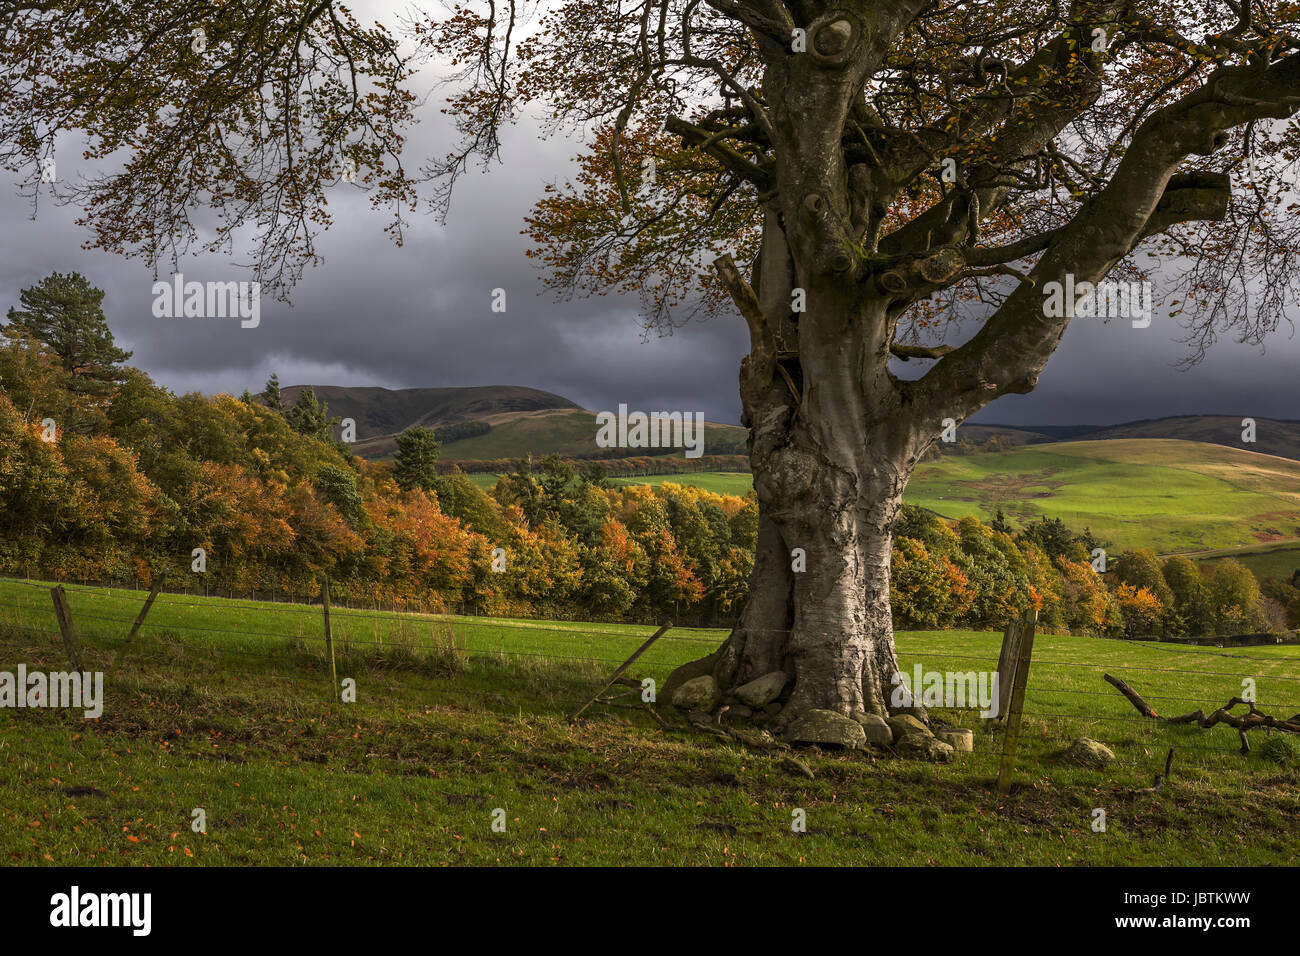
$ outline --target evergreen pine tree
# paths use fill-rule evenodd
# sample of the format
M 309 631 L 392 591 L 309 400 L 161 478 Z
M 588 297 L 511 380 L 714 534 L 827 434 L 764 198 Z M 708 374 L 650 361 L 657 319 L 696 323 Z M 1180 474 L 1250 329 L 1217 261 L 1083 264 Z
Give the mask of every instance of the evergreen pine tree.
M 436 439 L 433 430 L 414 426 L 399 435 L 396 441 L 397 449 L 394 465 L 394 478 L 403 491 L 418 487 L 428 490 L 436 488 L 438 477 L 436 463 L 440 453 L 440 443 Z
M 318 400 L 312 387 L 308 386 L 301 390 L 295 403 L 285 414 L 286 419 L 292 428 L 302 434 L 332 443 L 331 427 L 340 420 L 329 418 L 327 405 Z
M 58 359 L 63 368 L 72 378 L 72 390 L 87 393 L 104 393 L 123 380 L 121 366 L 132 354 L 116 347 L 102 309 L 104 292 L 92 286 L 85 277 L 77 273 L 63 274 L 55 272 L 20 293 L 21 308 L 10 308 L 7 317 L 10 328 L 24 333 L 44 344 Z
M 280 414 L 284 413 L 283 399 L 277 373 L 272 373 L 266 384 L 264 389 L 260 396 L 262 403 L 270 409 Z

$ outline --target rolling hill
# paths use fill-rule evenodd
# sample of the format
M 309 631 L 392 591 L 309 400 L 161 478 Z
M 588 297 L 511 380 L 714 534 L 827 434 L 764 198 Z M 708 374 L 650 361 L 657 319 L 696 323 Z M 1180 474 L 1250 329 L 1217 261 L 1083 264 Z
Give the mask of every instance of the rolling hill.
M 441 456 L 444 460 L 490 459 L 557 454 L 579 458 L 601 452 L 594 441 L 597 433 L 596 415 L 566 398 L 543 390 L 517 386 L 493 386 L 396 389 L 311 385 L 318 398 L 327 404 L 331 417 L 352 418 L 357 423 L 356 453 L 366 458 L 382 460 L 394 455 L 396 435 L 413 426 L 430 427 L 437 431 L 448 425 L 481 421 L 491 427 L 487 433 L 444 443 Z M 723 447 L 743 446 L 747 431 L 739 426 L 705 422 L 705 454 L 719 453 Z M 283 388 L 284 404 L 294 404 L 305 385 Z M 631 458 L 645 453 L 640 449 L 626 449 Z
M 1300 541 L 1300 461 L 1183 439 L 1112 439 L 1025 446 L 1006 453 L 954 456 L 920 466 L 908 488 L 908 500 L 953 518 L 971 513 L 988 520 L 1001 508 L 1013 525 L 1043 517 L 1058 517 L 1074 528 L 1088 527 L 1116 548 L 1150 547 L 1162 553 L 1248 548 Z
M 595 413 L 582 409 L 557 409 L 534 412 L 496 415 L 484 418 L 493 426 L 488 433 L 444 444 L 441 458 L 452 460 L 510 458 L 530 453 L 536 456 L 554 453 L 575 457 L 583 457 L 603 451 L 596 444 L 595 439 L 598 429 Z M 704 454 L 717 454 L 721 445 L 742 447 L 748 431 L 740 426 L 713 423 L 705 421 Z M 624 455 L 632 457 L 646 454 L 647 450 L 626 448 Z
M 960 433 L 979 443 L 1000 435 L 1012 445 L 1008 451 L 950 455 L 921 464 L 909 486 L 906 500 L 953 519 L 970 513 L 988 521 L 1000 510 L 1016 526 L 1044 517 L 1058 517 L 1075 529 L 1089 528 L 1113 550 L 1147 546 L 1162 554 L 1182 552 L 1210 562 L 1233 556 L 1261 573 L 1286 576 L 1300 564 L 1300 422 L 1257 418 L 1257 442 L 1243 446 L 1240 416 L 1176 416 L 1109 426 L 1016 426 L 967 424 Z M 443 444 L 445 460 L 499 459 L 555 453 L 578 458 L 597 452 L 595 414 L 554 393 L 519 386 L 401 389 L 313 386 L 333 415 L 357 420 L 359 453 L 368 458 L 388 458 L 393 452 L 395 435 L 415 424 L 436 429 L 453 423 L 478 422 L 491 426 L 487 432 Z M 748 475 L 703 473 L 617 479 L 619 484 L 670 481 L 743 496 L 753 484 Z M 744 442 L 743 427 L 706 422 L 705 453 Z M 285 388 L 285 402 L 295 401 L 301 387 Z M 496 479 L 486 475 L 474 477 L 483 485 Z
M 1187 415 L 1135 421 L 1114 425 L 1020 426 L 988 425 L 972 423 L 962 426 L 960 431 L 976 441 L 982 441 L 990 433 L 1007 433 L 1013 444 L 1020 444 L 1016 434 L 1031 442 L 1102 441 L 1124 439 L 1173 439 L 1218 444 L 1250 451 L 1300 460 L 1300 421 L 1256 418 L 1256 439 L 1254 443 L 1243 443 L 1242 436 L 1244 415 Z
M 324 385 L 312 385 L 317 397 L 326 403 L 332 416 L 355 419 L 360 446 L 390 437 L 416 425 L 429 427 L 456 422 L 472 421 L 496 416 L 555 409 L 580 409 L 576 403 L 553 393 L 521 386 L 494 386 L 390 389 L 375 387 L 347 387 Z M 286 406 L 293 404 L 304 386 L 290 386 L 283 389 L 283 399 Z M 370 456 L 366 447 L 358 447 L 359 454 Z

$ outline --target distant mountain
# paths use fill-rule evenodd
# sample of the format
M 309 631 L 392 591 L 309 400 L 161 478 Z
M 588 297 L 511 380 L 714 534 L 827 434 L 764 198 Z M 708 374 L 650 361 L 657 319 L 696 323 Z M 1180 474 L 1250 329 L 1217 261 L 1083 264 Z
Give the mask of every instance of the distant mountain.
M 598 427 L 595 414 L 583 409 L 557 409 L 492 416 L 488 419 L 492 426 L 488 433 L 443 444 L 442 458 L 449 460 L 513 458 L 529 453 L 535 456 L 555 453 L 570 457 L 585 457 L 607 453 L 595 444 Z M 703 455 L 744 453 L 747 430 L 739 426 L 715 423 L 705 421 Z M 628 448 L 619 453 L 619 457 L 640 457 L 652 450 Z M 681 457 L 682 451 L 674 451 L 674 455 Z
M 327 404 L 331 417 L 354 419 L 357 425 L 356 453 L 366 458 L 385 459 L 395 454 L 395 437 L 412 426 L 428 427 L 445 434 L 464 423 L 481 423 L 489 427 L 485 433 L 443 443 L 443 460 L 511 458 L 556 453 L 576 458 L 600 452 L 594 441 L 597 431 L 595 415 L 567 398 L 541 390 L 518 386 L 493 386 L 396 389 L 311 385 L 319 399 Z M 705 423 L 705 454 L 742 452 L 747 431 L 739 426 Z M 295 403 L 304 385 L 283 388 L 284 405 Z M 634 457 L 646 452 L 630 448 L 625 454 Z
M 396 435 L 417 424 L 451 436 L 449 426 L 475 422 L 489 427 L 485 432 L 444 442 L 443 457 L 450 460 L 507 458 L 557 453 L 575 458 L 597 453 L 595 414 L 561 395 L 524 386 L 491 386 L 395 389 L 314 385 L 317 396 L 328 404 L 331 416 L 354 419 L 357 424 L 357 453 L 368 458 L 388 458 L 394 453 Z M 1014 446 L 1085 440 L 1172 439 L 1213 444 L 1300 461 L 1300 421 L 1256 418 L 1256 441 L 1242 442 L 1242 415 L 1187 415 L 1134 421 L 1115 425 L 1011 425 L 971 423 L 962 426 L 958 434 L 980 444 L 998 435 Z M 746 433 L 740 426 L 706 423 L 705 454 L 742 451 Z M 292 404 L 304 386 L 291 386 L 283 389 L 285 405 Z
M 1242 442 L 1244 415 L 1187 415 L 1134 421 L 1115 425 L 1017 426 L 972 424 L 963 426 L 962 432 L 978 442 L 990 430 L 1035 437 L 1028 439 L 1033 443 L 1056 441 L 1135 439 L 1175 439 L 1224 445 L 1258 453 L 1300 460 L 1300 421 L 1255 418 L 1256 434 L 1254 443 Z M 1013 444 L 1023 443 L 1013 438 Z
M 1255 418 L 1255 441 L 1251 444 L 1242 441 L 1244 415 L 1192 415 L 1131 422 L 1101 429 L 1087 435 L 1088 440 L 1156 438 L 1175 439 L 1217 444 L 1253 452 L 1300 460 L 1300 421 Z
M 984 426 L 1024 431 L 1030 434 L 1036 434 L 1047 440 L 1056 441 L 1066 441 L 1080 439 L 1112 426 L 1086 425 L 1035 425 L 1033 426 Z
M 968 423 L 961 426 L 960 433 L 962 437 L 978 443 L 983 443 L 994 437 L 1002 437 L 1008 439 L 1011 445 L 1031 444 L 1056 440 L 1034 426 L 1018 426 L 988 425 L 977 423 Z
M 391 389 L 375 387 L 345 387 L 326 385 L 312 385 L 317 397 L 327 404 L 332 417 L 351 418 L 357 423 L 357 452 L 365 457 L 384 457 L 392 454 L 395 436 L 413 426 L 438 428 L 449 424 L 493 419 L 547 410 L 582 410 L 575 402 L 550 392 L 521 386 L 491 386 Z M 285 406 L 293 404 L 304 386 L 291 386 L 282 389 Z

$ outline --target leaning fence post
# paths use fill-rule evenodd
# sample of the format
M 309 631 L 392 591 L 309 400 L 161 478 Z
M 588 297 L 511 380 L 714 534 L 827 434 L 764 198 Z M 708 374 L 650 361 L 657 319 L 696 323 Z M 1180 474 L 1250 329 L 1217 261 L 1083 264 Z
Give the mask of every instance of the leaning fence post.
M 118 650 L 109 669 L 108 676 L 113 676 L 116 672 L 132 642 L 148 615 L 161 587 L 163 576 L 159 575 L 155 577 L 147 598 L 143 606 L 124 641 Z
M 74 671 L 80 672 L 82 668 L 81 654 L 66 597 L 66 593 L 62 585 L 51 588 L 51 594 L 58 624 L 69 660 Z
M 330 604 L 329 579 L 326 574 L 322 579 L 322 586 L 321 593 L 323 609 L 324 633 L 330 668 L 334 699 L 338 700 L 338 688 L 330 618 Z
M 1037 610 L 1029 610 L 1020 623 L 1020 631 L 1015 658 L 1013 685 L 1010 700 L 1004 744 L 997 782 L 997 792 L 1003 796 L 1009 795 L 1011 787 L 1011 778 L 1018 749 L 1024 700 L 1030 667 L 1037 616 Z
M 572 724 L 582 712 L 592 703 L 609 687 L 614 683 L 620 675 L 674 625 L 670 622 L 666 622 L 632 654 L 629 658 L 620 665 L 596 693 L 592 695 L 570 714 L 568 720 Z

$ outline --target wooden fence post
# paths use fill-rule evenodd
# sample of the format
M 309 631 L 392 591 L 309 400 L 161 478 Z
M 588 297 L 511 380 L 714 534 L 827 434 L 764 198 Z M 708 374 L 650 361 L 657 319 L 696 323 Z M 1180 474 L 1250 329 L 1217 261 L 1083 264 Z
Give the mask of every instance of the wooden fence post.
M 997 668 L 998 680 L 998 690 L 997 711 L 992 720 L 1003 720 L 1008 712 L 1011 692 L 1013 686 L 1023 630 L 1023 620 L 1014 618 L 1006 627 L 1000 651 Z
M 1037 617 L 1037 610 L 1029 610 L 1020 623 L 1020 631 L 1015 658 L 1013 684 L 1010 696 L 1005 738 L 997 782 L 997 792 L 1003 796 L 1009 795 L 1011 787 L 1011 778 L 1018 750 L 1024 700 L 1030 667 Z
M 70 663 L 74 671 L 82 672 L 82 661 L 79 647 L 66 597 L 66 593 L 62 584 L 50 589 L 58 624 Z
M 117 650 L 107 676 L 112 677 L 116 672 L 126 653 L 137 633 L 143 624 L 161 588 L 162 576 L 157 576 L 154 580 L 147 598 L 123 643 Z
M 323 609 L 324 631 L 326 646 L 329 659 L 334 701 L 338 701 L 338 686 L 330 620 L 330 602 L 329 579 L 326 574 L 322 580 L 322 588 L 321 592 Z

